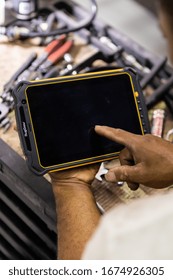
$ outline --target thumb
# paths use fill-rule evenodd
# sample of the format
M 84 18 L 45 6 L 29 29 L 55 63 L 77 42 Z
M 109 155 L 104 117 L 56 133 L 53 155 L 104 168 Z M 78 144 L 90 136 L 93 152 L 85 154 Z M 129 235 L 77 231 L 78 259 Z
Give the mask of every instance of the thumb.
M 139 183 L 138 181 L 139 177 L 140 169 L 138 165 L 131 166 L 127 165 L 123 165 L 123 166 L 116 167 L 109 170 L 107 174 L 106 173 L 105 178 L 108 182 L 112 182 L 112 183 L 120 181 L 132 182 Z

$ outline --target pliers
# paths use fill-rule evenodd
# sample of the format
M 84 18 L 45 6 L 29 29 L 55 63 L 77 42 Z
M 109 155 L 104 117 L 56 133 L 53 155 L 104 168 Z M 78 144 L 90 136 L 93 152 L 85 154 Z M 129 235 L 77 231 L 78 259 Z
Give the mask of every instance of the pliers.
M 66 42 L 66 35 L 61 35 L 59 38 L 54 40 L 50 43 L 48 45 L 44 50 L 43 54 L 42 54 L 31 64 L 29 68 L 24 71 L 18 78 L 17 82 L 19 82 L 23 80 L 33 80 L 37 78 L 42 78 L 44 74 L 48 71 L 52 65 L 56 64 L 64 55 L 66 53 L 70 50 L 73 44 L 73 40 L 67 40 Z
M 65 40 L 67 39 L 66 35 L 61 35 L 58 39 L 54 40 L 50 43 L 48 45 L 44 50 L 43 54 L 41 54 L 38 58 L 36 53 L 33 53 L 29 58 L 16 72 L 4 86 L 2 94 L 0 96 L 0 128 L 4 128 L 4 132 L 9 128 L 11 123 L 8 114 L 13 110 L 14 106 L 14 102 L 12 94 L 13 89 L 18 82 L 25 80 L 30 81 L 28 80 L 39 78 L 44 78 L 44 74 L 49 70 L 50 70 L 51 66 L 58 62 L 71 48 L 73 44 L 73 40 Z

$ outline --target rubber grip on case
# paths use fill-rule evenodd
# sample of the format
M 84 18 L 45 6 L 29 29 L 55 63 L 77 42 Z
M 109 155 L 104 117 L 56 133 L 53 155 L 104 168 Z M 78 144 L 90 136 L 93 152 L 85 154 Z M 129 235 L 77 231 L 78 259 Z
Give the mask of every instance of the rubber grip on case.
M 29 151 L 33 150 L 31 148 L 31 144 L 30 142 L 28 130 L 25 117 L 24 111 L 23 107 L 20 107 L 19 109 L 20 113 L 21 123 L 23 135 L 24 141 L 25 139 L 26 146 L 28 151 Z

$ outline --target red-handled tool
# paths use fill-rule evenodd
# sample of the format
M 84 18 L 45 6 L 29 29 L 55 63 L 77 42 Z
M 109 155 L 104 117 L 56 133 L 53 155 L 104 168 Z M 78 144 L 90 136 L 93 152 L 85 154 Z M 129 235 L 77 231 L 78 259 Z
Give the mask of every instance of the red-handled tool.
M 64 35 L 61 35 L 58 39 L 54 40 L 45 47 L 44 51 L 46 54 L 46 58 L 58 48 L 61 46 L 62 46 L 66 39 L 66 35 L 62 34 Z
M 68 40 L 70 41 L 67 41 L 56 50 L 55 50 L 50 54 L 45 62 L 41 65 L 40 64 L 39 70 L 43 71 L 45 72 L 47 68 L 48 68 L 59 61 L 66 53 L 68 53 L 73 45 L 73 40 Z
M 49 56 L 55 52 L 62 47 L 67 37 L 65 36 L 67 35 L 61 35 L 58 39 L 54 40 L 46 46 L 42 54 L 35 59 L 30 66 L 30 67 L 23 72 L 19 75 L 18 80 L 18 82 L 24 80 L 29 80 L 36 74 L 34 74 L 46 60 Z

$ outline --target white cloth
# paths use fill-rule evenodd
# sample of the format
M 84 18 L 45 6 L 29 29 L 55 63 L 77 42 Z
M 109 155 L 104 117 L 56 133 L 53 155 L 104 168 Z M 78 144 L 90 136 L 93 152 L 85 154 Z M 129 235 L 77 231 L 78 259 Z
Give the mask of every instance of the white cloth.
M 155 260 L 162 259 L 173 259 L 173 191 L 169 191 L 168 193 L 157 196 L 148 197 L 144 199 L 140 199 L 127 205 L 122 205 L 114 208 L 103 216 L 97 229 L 86 247 L 83 255 L 83 259 L 90 260 L 90 259 L 97 260 L 107 260 L 111 259 L 116 260 L 130 259 L 143 260 L 151 259 Z

